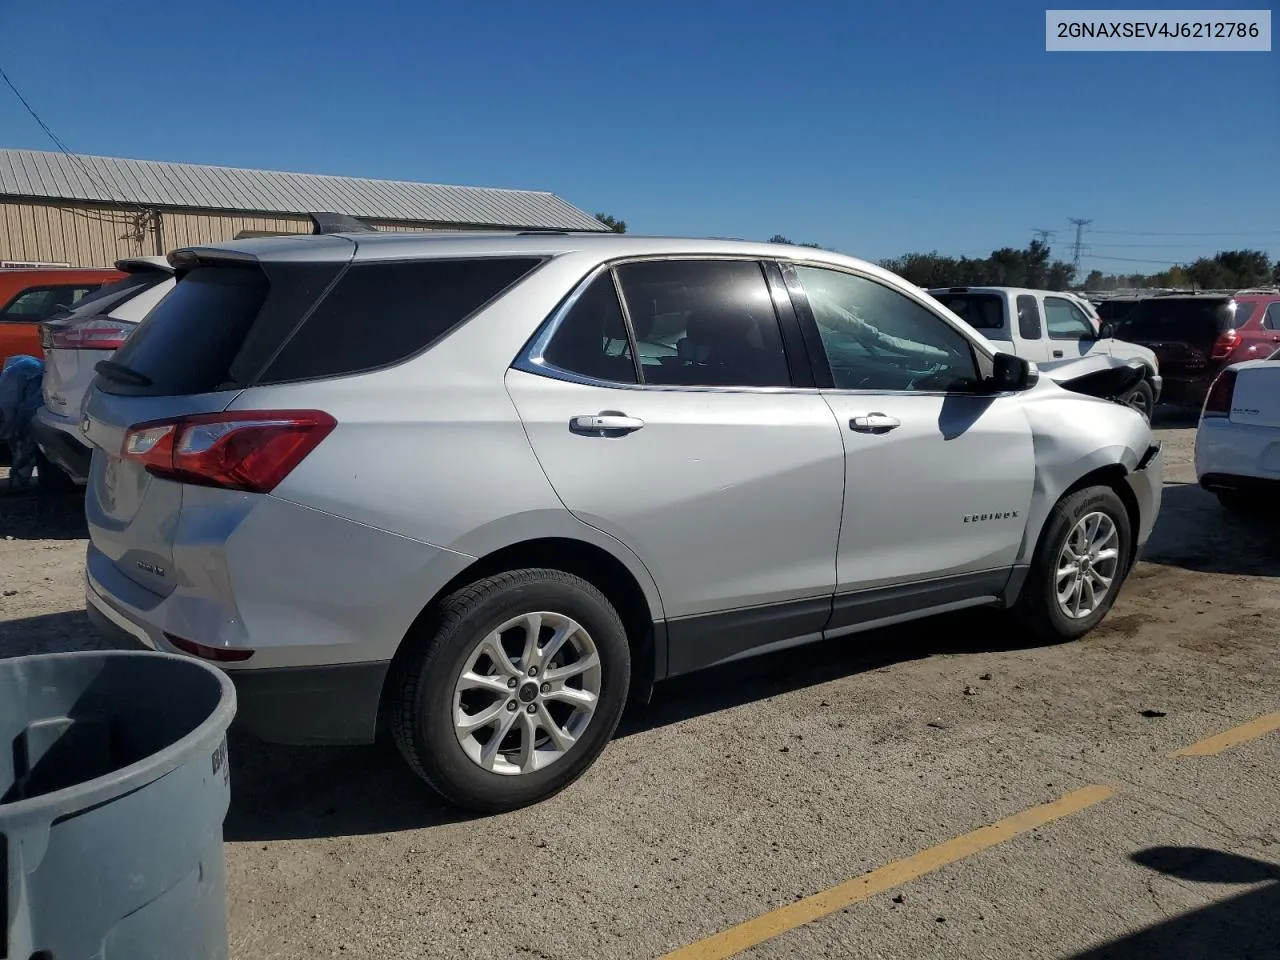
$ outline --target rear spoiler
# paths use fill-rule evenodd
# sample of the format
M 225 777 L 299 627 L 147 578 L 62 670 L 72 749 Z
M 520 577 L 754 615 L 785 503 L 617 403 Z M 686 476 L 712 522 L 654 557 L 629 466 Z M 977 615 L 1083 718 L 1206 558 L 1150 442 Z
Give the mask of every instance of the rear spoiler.
M 307 214 L 312 223 L 311 235 L 320 235 L 354 233 L 378 232 L 376 228 L 366 221 L 351 215 L 329 212 L 315 212 Z M 239 240 L 281 236 L 298 236 L 298 232 L 245 229 L 236 233 L 233 239 Z
M 337 213 L 323 212 L 309 214 L 313 224 L 313 235 L 320 235 L 338 233 L 376 232 L 376 228 L 365 221 L 353 216 Z
M 165 257 L 129 257 L 116 260 L 114 266 L 118 271 L 129 274 L 144 273 L 150 271 L 158 271 L 173 275 L 174 269 Z

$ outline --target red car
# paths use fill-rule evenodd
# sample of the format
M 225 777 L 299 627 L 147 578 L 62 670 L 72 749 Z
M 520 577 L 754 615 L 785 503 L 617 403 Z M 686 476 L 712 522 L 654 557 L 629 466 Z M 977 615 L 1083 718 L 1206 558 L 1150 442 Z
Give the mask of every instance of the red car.
M 8 356 L 22 354 L 43 357 L 40 339 L 40 323 L 62 308 L 70 307 L 105 284 L 122 278 L 124 274 L 112 268 L 25 267 L 21 268 L 0 268 L 0 369 Z
M 1218 373 L 1231 363 L 1269 357 L 1280 345 L 1280 291 L 1241 291 L 1234 294 L 1186 294 L 1158 295 L 1139 301 L 1118 325 L 1115 337 L 1148 347 L 1155 353 L 1164 382 L 1162 400 L 1199 407 Z

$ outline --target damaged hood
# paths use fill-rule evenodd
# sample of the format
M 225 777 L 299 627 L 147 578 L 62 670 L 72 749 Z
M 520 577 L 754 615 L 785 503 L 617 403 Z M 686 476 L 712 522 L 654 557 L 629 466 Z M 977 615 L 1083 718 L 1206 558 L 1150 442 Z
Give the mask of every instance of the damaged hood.
M 1068 360 L 1036 364 L 1042 377 L 1049 379 L 1066 389 L 1074 392 L 1106 399 L 1116 398 L 1126 393 L 1146 376 L 1146 369 L 1140 358 L 1119 358 L 1107 355 L 1095 355 Z

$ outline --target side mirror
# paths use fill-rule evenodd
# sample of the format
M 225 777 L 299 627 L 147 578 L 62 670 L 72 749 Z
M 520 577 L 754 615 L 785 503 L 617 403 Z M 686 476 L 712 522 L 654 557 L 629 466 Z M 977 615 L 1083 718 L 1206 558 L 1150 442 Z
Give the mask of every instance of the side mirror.
M 1115 337 L 1115 327 L 1113 323 L 1109 321 L 1103 321 L 1100 325 L 1098 339 L 1110 339 Z
M 991 382 L 993 392 L 1023 391 L 1035 385 L 1039 376 L 1038 371 L 1026 359 L 1002 352 L 995 355 L 993 359 L 993 371 Z

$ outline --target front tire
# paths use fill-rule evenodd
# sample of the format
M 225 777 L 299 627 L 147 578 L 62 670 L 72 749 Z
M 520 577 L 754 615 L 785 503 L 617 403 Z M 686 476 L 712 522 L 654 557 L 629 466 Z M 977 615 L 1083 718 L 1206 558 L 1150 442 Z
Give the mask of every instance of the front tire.
M 1122 403 L 1138 411 L 1148 423 L 1150 423 L 1154 408 L 1154 392 L 1150 382 L 1142 380 L 1120 398 Z
M 1065 497 L 1057 503 L 1049 514 L 1016 610 L 1021 619 L 1044 641 L 1057 642 L 1077 639 L 1096 627 L 1109 611 L 1130 568 L 1131 527 L 1127 509 L 1113 488 L 1093 485 Z
M 438 604 L 395 673 L 396 705 L 390 722 L 396 744 L 414 771 L 451 803 L 480 813 L 502 812 L 544 800 L 568 786 L 591 766 L 613 734 L 624 708 L 630 679 L 630 651 L 624 626 L 609 600 L 589 582 L 560 570 L 522 569 L 488 577 L 456 591 Z

